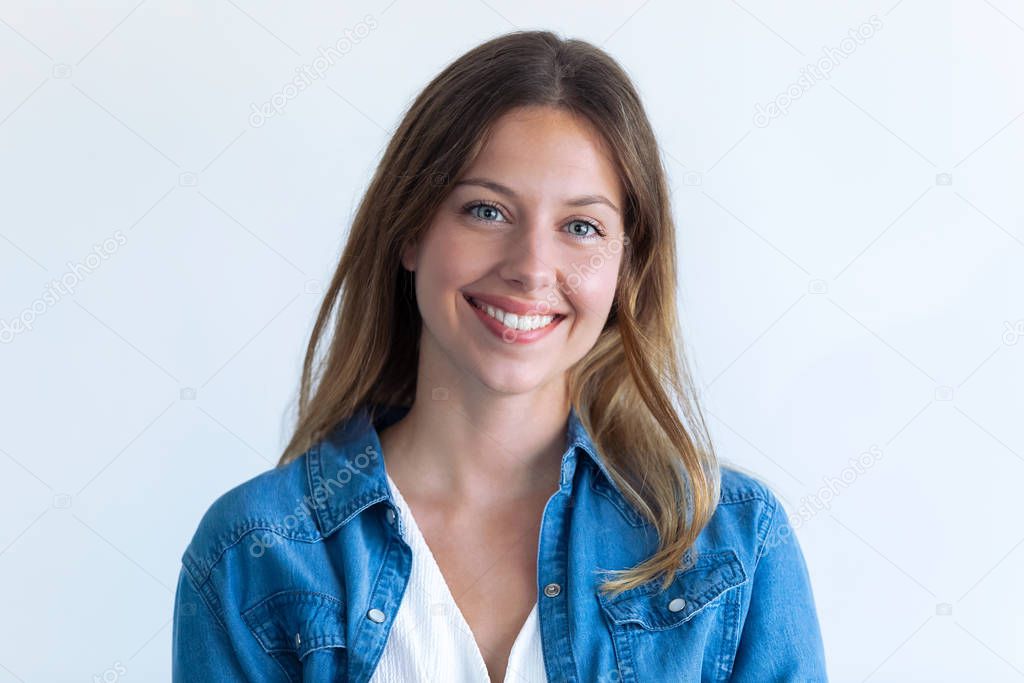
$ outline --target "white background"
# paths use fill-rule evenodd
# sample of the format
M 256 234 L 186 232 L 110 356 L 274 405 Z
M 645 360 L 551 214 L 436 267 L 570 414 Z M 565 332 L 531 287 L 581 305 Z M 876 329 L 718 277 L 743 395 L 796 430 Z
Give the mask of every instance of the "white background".
M 836 681 L 1014 681 L 1024 679 L 1024 529 L 1019 499 L 1024 471 L 1024 208 L 1020 199 L 1024 145 L 1024 6 L 1010 0 L 758 3 L 517 1 L 277 3 L 224 0 L 90 4 L 0 2 L 0 597 L 0 681 L 112 680 L 149 681 L 169 679 L 172 602 L 181 554 L 203 511 L 221 492 L 273 466 L 287 436 L 301 359 L 319 299 L 381 149 L 412 97 L 447 63 L 482 40 L 515 28 L 547 28 L 602 45 L 630 72 L 646 103 L 668 166 L 679 233 L 683 321 L 721 457 L 761 476 L 778 491 L 795 520 L 812 576 L 832 678 Z M 321 79 L 286 102 L 280 114 L 253 125 L 251 109 L 271 99 L 326 46 L 357 36 Z M 875 15 L 879 29 L 833 62 L 830 78 L 799 84 L 799 78 Z M 783 116 L 756 121 L 757 109 L 789 90 L 797 94 Z M 43 294 L 61 277 L 76 281 L 73 290 L 47 302 Z M 849 462 L 874 448 L 870 466 L 856 473 Z M 31 330 L 3 332 L 16 319 L 31 319 Z M 799 518 L 812 500 L 829 505 Z

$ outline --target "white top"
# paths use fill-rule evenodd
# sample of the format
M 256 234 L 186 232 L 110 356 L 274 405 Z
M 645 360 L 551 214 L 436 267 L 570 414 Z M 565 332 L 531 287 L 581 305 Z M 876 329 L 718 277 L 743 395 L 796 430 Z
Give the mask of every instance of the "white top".
M 407 542 L 412 550 L 411 575 L 379 662 L 369 683 L 412 683 L 442 681 L 465 683 L 491 683 L 485 662 L 469 626 L 455 601 L 435 559 L 408 506 L 391 477 L 386 476 L 397 506 Z M 548 683 L 543 659 L 537 607 L 535 603 L 512 647 L 504 680 L 505 683 Z

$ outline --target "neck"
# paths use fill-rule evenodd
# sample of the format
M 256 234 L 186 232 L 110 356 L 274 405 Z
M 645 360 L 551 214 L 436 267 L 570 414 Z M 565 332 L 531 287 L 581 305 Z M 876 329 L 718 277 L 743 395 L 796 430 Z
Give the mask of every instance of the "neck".
M 451 500 L 470 505 L 488 506 L 553 492 L 557 488 L 565 442 L 569 403 L 565 392 L 506 396 L 484 400 L 449 390 L 445 401 L 418 394 L 431 391 L 427 383 L 418 383 L 417 397 L 407 416 L 380 433 L 383 457 L 388 471 L 402 489 L 404 484 L 412 487 L 416 497 Z

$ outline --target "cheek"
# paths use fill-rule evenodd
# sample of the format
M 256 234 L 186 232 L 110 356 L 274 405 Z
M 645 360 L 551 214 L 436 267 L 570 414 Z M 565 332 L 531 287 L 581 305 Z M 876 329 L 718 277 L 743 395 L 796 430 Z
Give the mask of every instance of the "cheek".
M 617 282 L 618 260 L 600 259 L 596 257 L 579 264 L 580 268 L 579 272 L 587 274 L 577 282 L 568 284 L 575 285 L 573 298 L 580 315 L 589 324 L 602 325 L 610 310 L 614 299 Z
M 457 231 L 442 224 L 435 224 L 424 241 L 419 257 L 417 278 L 421 286 L 421 293 L 430 293 L 434 299 L 444 290 L 457 290 L 467 286 L 479 278 L 481 272 L 485 272 L 488 267 L 487 252 L 478 248 L 473 240 L 460 239 Z

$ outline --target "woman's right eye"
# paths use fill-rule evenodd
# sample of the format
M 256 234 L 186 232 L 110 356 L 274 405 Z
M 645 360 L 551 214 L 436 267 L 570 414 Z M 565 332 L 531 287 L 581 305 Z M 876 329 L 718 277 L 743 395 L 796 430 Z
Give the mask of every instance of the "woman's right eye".
M 492 204 L 484 202 L 476 202 L 464 207 L 463 211 L 467 213 L 476 220 L 488 222 L 492 222 L 501 217 L 501 212 L 499 208 Z

